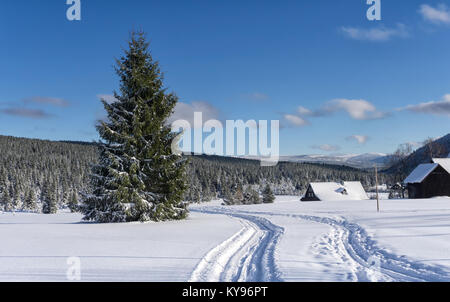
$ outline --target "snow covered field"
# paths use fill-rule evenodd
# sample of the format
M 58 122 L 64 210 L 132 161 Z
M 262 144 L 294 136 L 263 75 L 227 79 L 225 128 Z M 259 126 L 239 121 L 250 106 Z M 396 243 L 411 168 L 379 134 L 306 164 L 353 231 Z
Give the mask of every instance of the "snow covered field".
M 450 281 L 450 198 L 440 198 L 425 200 L 382 200 L 380 213 L 376 213 L 376 200 L 301 203 L 298 197 L 278 197 L 274 204 L 224 207 L 218 201 L 192 206 L 190 218 L 183 222 L 116 224 L 95 224 L 79 223 L 81 216 L 72 214 L 43 215 L 0 213 L 0 281 L 66 281 L 67 257 L 76 256 L 81 258 L 81 281 L 442 281 Z
M 186 281 L 195 266 L 208 251 L 240 230 L 240 224 L 226 216 L 215 216 L 192 213 L 189 220 L 179 222 L 153 223 L 141 224 L 137 223 L 127 224 L 96 224 L 80 223 L 81 216 L 76 214 L 39 215 L 29 214 L 0 214 L 0 281 L 66 281 L 66 273 L 69 267 L 67 259 L 75 256 L 81 258 L 81 281 Z

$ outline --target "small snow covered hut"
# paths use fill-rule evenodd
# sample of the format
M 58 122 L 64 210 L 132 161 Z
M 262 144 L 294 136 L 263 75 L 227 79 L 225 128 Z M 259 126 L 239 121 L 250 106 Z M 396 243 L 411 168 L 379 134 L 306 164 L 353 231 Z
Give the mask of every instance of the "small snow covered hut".
M 342 183 L 330 182 L 323 182 L 319 183 L 310 183 L 306 192 L 304 196 L 300 201 L 329 201 L 352 200 L 368 200 L 369 198 L 362 185 L 360 182 L 346 182 Z
M 428 198 L 440 196 L 450 196 L 450 158 L 434 158 L 431 163 L 419 165 L 403 182 L 407 185 L 409 198 L 413 199 Z

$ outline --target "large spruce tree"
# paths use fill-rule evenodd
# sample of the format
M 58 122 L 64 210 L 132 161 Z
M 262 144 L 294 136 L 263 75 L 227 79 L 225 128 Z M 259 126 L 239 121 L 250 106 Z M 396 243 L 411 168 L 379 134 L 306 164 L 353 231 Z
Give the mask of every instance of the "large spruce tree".
M 114 93 L 116 101 L 112 102 L 102 101 L 108 116 L 107 121 L 100 121 L 97 128 L 102 139 L 100 155 L 100 163 L 93 168 L 93 193 L 86 198 L 82 210 L 85 220 L 101 222 L 158 221 L 180 219 L 187 217 L 187 210 L 182 201 L 185 185 L 185 163 L 181 156 L 172 154 L 171 146 L 177 134 L 172 132 L 167 120 L 173 112 L 178 99 L 174 94 L 166 92 L 163 86 L 163 77 L 158 63 L 152 59 L 144 33 L 132 33 L 128 51 L 117 61 L 116 71 L 120 79 L 120 93 Z

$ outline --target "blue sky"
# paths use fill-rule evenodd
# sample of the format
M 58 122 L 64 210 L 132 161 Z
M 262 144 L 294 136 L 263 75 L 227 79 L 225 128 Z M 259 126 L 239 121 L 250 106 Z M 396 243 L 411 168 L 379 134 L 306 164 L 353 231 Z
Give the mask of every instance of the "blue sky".
M 103 115 L 98 96 L 111 94 L 119 85 L 113 70 L 114 59 L 122 54 L 131 30 L 140 28 L 148 33 L 154 58 L 160 61 L 167 87 L 177 93 L 185 111 L 177 114 L 185 115 L 196 108 L 204 108 L 206 117 L 225 119 L 280 120 L 283 127 L 280 134 L 281 155 L 379 152 L 390 153 L 401 143 L 419 142 L 428 137 L 437 137 L 450 133 L 450 1 L 414 0 L 405 1 L 382 0 L 382 21 L 368 21 L 366 17 L 368 6 L 365 0 L 267 1 L 148 1 L 130 0 L 126 1 L 82 0 L 81 22 L 66 20 L 66 0 L 38 1 L 2 0 L 0 8 L 0 134 L 57 140 L 96 140 L 95 121 Z

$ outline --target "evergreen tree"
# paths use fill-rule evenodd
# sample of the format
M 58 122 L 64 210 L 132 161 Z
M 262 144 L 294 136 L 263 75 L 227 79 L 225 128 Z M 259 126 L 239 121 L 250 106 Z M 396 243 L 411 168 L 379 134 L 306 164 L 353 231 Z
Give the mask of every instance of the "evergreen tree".
M 259 197 L 258 193 L 254 190 L 253 190 L 251 186 L 248 186 L 245 190 L 244 194 L 243 195 L 243 204 L 247 205 L 260 203 L 259 202 Z
M 4 211 L 8 212 L 12 210 L 12 202 L 8 188 L 9 187 L 5 187 L 5 188 L 2 195 L 2 207 Z
M 36 197 L 34 191 L 31 189 L 30 188 L 26 194 L 24 202 L 23 209 L 27 211 L 35 211 L 37 210 Z
M 244 200 L 243 188 L 241 184 L 238 184 L 238 185 L 234 194 L 234 200 L 235 204 L 242 204 Z
M 42 212 L 42 213 L 47 214 L 53 214 L 57 213 L 57 204 L 55 190 L 53 186 L 47 181 L 44 185 L 41 192 Z
M 78 210 L 78 196 L 75 190 L 73 190 L 69 200 L 68 206 L 72 213 L 77 212 Z
M 172 154 L 171 146 L 178 134 L 172 132 L 167 122 L 174 109 L 178 99 L 174 94 L 166 92 L 163 86 L 163 79 L 158 63 L 153 60 L 143 33 L 133 33 L 125 54 L 117 63 L 116 71 L 120 79 L 120 93 L 115 93 L 116 102 L 109 103 L 102 99 L 109 120 L 100 122 L 97 128 L 102 139 L 99 165 L 93 168 L 94 193 L 86 197 L 82 211 L 85 215 L 84 219 L 100 222 L 155 221 L 182 219 L 187 216 L 187 210 L 182 200 L 185 188 L 185 160 L 180 156 Z
M 238 205 L 243 203 L 244 199 L 244 189 L 243 189 L 241 184 L 238 184 L 235 189 L 234 191 L 233 198 L 233 203 L 231 204 L 238 204 Z
M 188 191 L 188 193 L 187 200 L 188 200 L 193 203 L 200 203 L 202 200 L 202 188 L 200 183 L 196 177 L 194 180 L 191 180 L 191 185 Z
M 20 191 L 19 187 L 17 183 L 14 184 L 16 185 L 12 185 L 11 183 L 10 192 L 12 192 L 12 210 L 18 209 L 17 208 L 20 202 Z
M 206 186 L 204 190 L 202 190 L 202 200 L 200 201 L 205 202 L 207 202 L 212 200 L 213 198 L 213 193 L 211 191 L 209 186 Z
M 263 192 L 263 203 L 273 203 L 275 199 L 275 197 L 269 185 L 267 185 Z
M 229 189 L 228 188 L 224 188 L 223 203 L 225 205 L 231 205 L 235 204 L 235 200 L 233 195 Z

